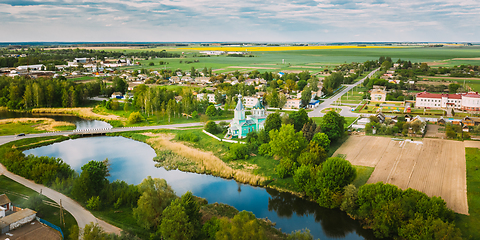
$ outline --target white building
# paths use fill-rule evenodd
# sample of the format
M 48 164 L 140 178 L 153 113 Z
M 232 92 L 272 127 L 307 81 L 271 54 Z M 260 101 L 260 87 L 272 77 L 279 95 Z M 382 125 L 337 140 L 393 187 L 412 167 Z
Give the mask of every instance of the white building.
M 296 98 L 294 99 L 288 99 L 284 107 L 282 108 L 289 109 L 299 109 L 301 106 L 301 99 Z
M 20 70 L 43 70 L 41 69 L 45 70 L 45 65 L 41 64 L 38 64 L 34 65 L 25 65 L 19 66 L 15 69 Z
M 251 108 L 257 104 L 259 100 L 257 97 L 249 96 L 245 96 L 244 99 L 244 106 L 248 108 Z
M 203 101 L 203 100 L 205 96 L 206 95 L 209 102 L 210 103 L 216 103 L 215 98 L 215 94 L 210 94 L 200 93 L 198 94 L 197 95 L 197 101 Z
M 448 109 L 455 109 L 472 112 L 480 112 L 480 96 L 477 92 L 473 92 L 454 94 L 435 94 L 424 92 L 420 93 L 417 93 L 416 103 L 415 107 L 420 108 Z
M 444 109 L 451 108 L 458 109 L 462 109 L 462 94 L 436 94 L 424 92 L 420 92 L 422 93 L 417 93 L 416 97 L 416 101 L 415 108 L 423 108 Z
M 200 54 L 211 55 L 220 55 L 226 53 L 223 51 L 201 51 Z

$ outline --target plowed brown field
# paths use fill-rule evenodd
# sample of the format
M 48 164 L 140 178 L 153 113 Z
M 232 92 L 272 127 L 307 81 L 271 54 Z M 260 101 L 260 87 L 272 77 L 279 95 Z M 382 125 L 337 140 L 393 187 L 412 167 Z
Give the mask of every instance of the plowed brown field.
M 466 178 L 465 146 L 463 142 L 438 139 L 429 139 L 425 138 L 421 141 L 395 141 L 389 138 L 368 136 L 352 136 L 335 152 L 334 156 L 338 154 L 345 154 L 347 159 L 354 165 L 358 165 L 376 167 L 367 183 L 383 182 L 396 185 L 402 189 L 412 188 L 423 192 L 430 196 L 438 196 L 445 200 L 448 207 L 457 212 L 463 214 L 468 214 Z

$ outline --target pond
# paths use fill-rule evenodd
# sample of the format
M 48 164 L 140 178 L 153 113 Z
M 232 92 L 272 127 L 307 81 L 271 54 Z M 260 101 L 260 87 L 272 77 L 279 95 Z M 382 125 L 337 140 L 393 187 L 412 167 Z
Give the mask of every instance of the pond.
M 312 202 L 304 200 L 288 193 L 281 193 L 277 191 L 238 183 L 234 181 L 208 175 L 182 172 L 177 170 L 167 171 L 163 168 L 156 168 L 153 159 L 156 155 L 154 150 L 147 144 L 122 137 L 114 137 L 102 136 L 69 140 L 62 142 L 25 151 L 25 154 L 32 154 L 38 156 L 48 156 L 61 158 L 79 173 L 82 166 L 91 160 L 101 161 L 108 157 L 110 164 L 110 181 L 123 180 L 130 184 L 138 184 L 148 176 L 165 179 L 172 187 L 179 196 L 190 190 L 195 195 L 207 199 L 209 203 L 219 202 L 230 205 L 241 211 L 244 210 L 253 212 L 259 218 L 267 218 L 276 223 L 276 227 L 287 233 L 307 227 L 315 237 L 323 240 L 332 239 L 375 239 L 371 231 L 363 229 L 358 222 L 349 218 L 344 212 L 323 208 Z
M 61 121 L 70 122 L 75 124 L 77 130 L 91 129 L 112 128 L 112 126 L 108 123 L 103 121 L 93 120 L 89 120 L 78 117 L 77 116 L 60 114 L 45 114 L 26 112 L 0 111 L 0 119 L 19 118 L 51 118 L 57 121 Z

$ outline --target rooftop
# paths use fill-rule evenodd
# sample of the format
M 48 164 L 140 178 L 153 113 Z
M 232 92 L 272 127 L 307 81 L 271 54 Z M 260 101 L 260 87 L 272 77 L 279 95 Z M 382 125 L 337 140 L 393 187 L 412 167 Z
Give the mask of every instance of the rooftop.
M 10 199 L 6 196 L 8 195 L 3 194 L 1 195 L 0 196 L 0 205 L 4 205 L 8 203 L 11 203 Z

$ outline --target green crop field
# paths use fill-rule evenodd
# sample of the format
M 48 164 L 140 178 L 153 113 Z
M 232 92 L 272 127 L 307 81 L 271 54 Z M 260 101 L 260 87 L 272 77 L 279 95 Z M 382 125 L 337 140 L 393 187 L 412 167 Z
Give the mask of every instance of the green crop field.
M 199 50 L 190 49 L 186 48 L 182 49 L 171 47 L 164 48 L 134 49 L 125 49 L 124 52 L 143 51 L 157 51 L 166 50 L 172 52 L 183 53 L 183 58 L 168 58 L 145 60 L 140 61 L 143 66 L 128 67 L 125 69 L 137 69 L 141 68 L 154 69 L 162 69 L 160 68 L 189 70 L 192 66 L 198 69 L 211 68 L 219 72 L 248 71 L 257 70 L 261 72 L 268 71 L 298 71 L 307 70 L 315 73 L 339 64 L 355 62 L 363 62 L 369 60 L 375 60 L 382 56 L 389 56 L 395 61 L 399 58 L 403 60 L 409 60 L 413 62 L 425 62 L 434 63 L 432 67 L 466 64 L 480 64 L 480 60 L 475 59 L 469 60 L 453 60 L 457 58 L 478 58 L 480 55 L 480 47 L 449 47 L 437 48 L 415 47 L 373 48 L 320 49 L 306 50 L 251 52 L 256 57 L 232 57 L 220 56 L 202 57 L 194 56 L 199 54 Z M 159 61 L 165 61 L 170 64 L 165 65 L 159 65 Z M 195 63 L 186 64 L 185 61 L 192 61 L 199 60 L 199 62 Z M 154 62 L 155 66 L 148 66 L 149 62 Z

